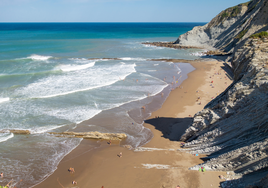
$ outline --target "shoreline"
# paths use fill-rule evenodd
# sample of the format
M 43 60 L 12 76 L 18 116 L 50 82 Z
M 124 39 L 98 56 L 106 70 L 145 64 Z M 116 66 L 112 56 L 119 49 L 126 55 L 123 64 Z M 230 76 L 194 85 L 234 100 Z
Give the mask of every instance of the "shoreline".
M 111 146 L 107 144 L 107 141 L 101 141 L 83 140 L 80 145 L 67 155 L 63 159 L 59 164 L 57 170 L 34 188 L 53 187 L 107 187 L 175 187 L 177 183 L 182 187 L 205 187 L 218 184 L 220 183 L 219 175 L 226 175 L 222 172 L 209 172 L 203 173 L 195 171 L 189 171 L 188 168 L 204 162 L 201 158 L 206 156 L 201 155 L 197 157 L 185 152 L 177 151 L 180 147 L 180 142 L 176 141 L 186 128 L 191 121 L 194 114 L 202 109 L 211 99 L 216 97 L 216 94 L 220 94 L 231 82 L 222 69 L 223 62 L 216 61 L 199 61 L 189 63 L 196 69 L 189 73 L 187 79 L 183 81 L 181 85 L 170 93 L 161 108 L 152 113 L 150 117 L 145 120 L 144 127 L 149 128 L 154 134 L 153 138 L 147 143 L 141 147 L 142 151 L 130 150 L 124 147 L 120 146 L 120 142 L 112 142 Z M 67 169 L 74 167 L 75 173 L 69 173 Z M 73 179 L 79 183 L 76 186 L 72 186 Z M 157 148 L 160 150 L 151 151 L 147 148 Z M 120 158 L 117 155 L 122 152 L 124 157 Z M 210 82 L 214 80 L 214 87 L 210 86 Z M 221 75 L 215 75 L 217 71 L 221 72 Z M 97 149 L 91 150 L 97 145 Z M 196 101 L 199 96 L 200 100 Z M 222 77 L 221 79 L 216 77 Z

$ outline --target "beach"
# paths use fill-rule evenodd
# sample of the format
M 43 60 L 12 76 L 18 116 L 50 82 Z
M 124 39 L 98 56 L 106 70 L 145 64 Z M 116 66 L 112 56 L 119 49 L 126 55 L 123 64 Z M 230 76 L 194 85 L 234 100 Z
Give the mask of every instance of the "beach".
M 177 141 L 191 122 L 195 113 L 203 109 L 206 104 L 226 89 L 232 81 L 226 74 L 225 69 L 226 66 L 223 61 L 211 60 L 198 60 L 189 62 L 196 69 L 188 74 L 188 78 L 178 87 L 171 92 L 161 108 L 152 113 L 150 117 L 145 120 L 144 126 L 152 131 L 153 137 L 149 142 L 141 147 L 134 149 L 130 149 L 118 141 L 112 141 L 110 146 L 106 140 L 83 140 L 78 147 L 68 154 L 63 159 L 59 164 L 56 171 L 41 183 L 35 186 L 35 188 L 55 187 L 97 187 L 101 188 L 118 187 L 175 187 L 179 184 L 181 188 L 196 188 L 219 187 L 220 180 L 219 175 L 225 175 L 225 172 L 212 172 L 208 171 L 204 172 L 192 171 L 188 170 L 188 168 L 203 162 L 204 155 L 197 156 L 177 149 L 181 149 L 181 142 Z M 70 167 L 74 168 L 75 172 L 71 173 L 67 171 Z M 96 149 L 92 150 L 93 144 L 97 145 Z M 72 185 L 72 181 L 77 181 L 76 185 Z M 123 157 L 118 157 L 121 152 Z M 176 63 L 175 58 L 171 61 Z

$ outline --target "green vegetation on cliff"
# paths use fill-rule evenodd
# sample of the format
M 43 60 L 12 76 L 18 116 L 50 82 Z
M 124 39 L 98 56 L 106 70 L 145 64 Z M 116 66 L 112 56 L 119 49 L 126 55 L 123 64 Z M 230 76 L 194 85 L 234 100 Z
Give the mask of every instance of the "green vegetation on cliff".
M 268 37 L 268 32 L 264 31 L 262 31 L 262 32 L 251 35 L 250 38 L 256 38 L 254 39 L 261 38 L 262 39 Z
M 245 3 L 242 3 L 236 6 L 232 7 L 229 8 L 223 11 L 222 12 L 220 16 L 220 20 L 221 22 L 226 18 L 231 18 L 236 17 L 240 12 L 241 14 L 242 6 L 246 6 L 249 7 L 252 2 L 252 0 Z M 253 6 L 251 9 L 254 9 L 258 3 L 256 3 L 254 8 Z
M 248 29 L 242 31 L 234 38 L 239 39 L 240 39 L 247 33 Z
M 235 7 L 231 7 L 223 11 L 221 15 L 220 16 L 220 21 L 222 21 L 226 18 L 230 18 L 235 17 L 241 12 L 241 6 L 233 6 Z

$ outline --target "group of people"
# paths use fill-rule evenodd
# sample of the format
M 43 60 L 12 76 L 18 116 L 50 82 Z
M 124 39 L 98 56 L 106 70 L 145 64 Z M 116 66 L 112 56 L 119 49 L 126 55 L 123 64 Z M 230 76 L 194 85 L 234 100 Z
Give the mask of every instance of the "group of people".
M 75 171 L 73 167 L 71 167 L 67 170 L 71 173 L 74 173 Z M 72 182 L 73 185 L 76 185 L 77 183 L 74 179 Z

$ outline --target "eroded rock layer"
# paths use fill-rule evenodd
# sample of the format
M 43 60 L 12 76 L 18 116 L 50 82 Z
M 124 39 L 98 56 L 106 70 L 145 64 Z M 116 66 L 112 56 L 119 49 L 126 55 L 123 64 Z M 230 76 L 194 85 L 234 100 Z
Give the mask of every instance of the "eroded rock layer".
M 121 140 L 126 138 L 127 136 L 126 134 L 122 133 L 102 133 L 95 131 L 97 132 L 49 132 L 49 134 L 51 134 L 64 137 L 74 137 L 88 139 L 96 139 L 113 140 Z
M 188 128 L 182 136 L 181 140 L 186 142 L 184 146 L 184 150 L 194 153 L 201 153 L 208 154 L 208 160 L 202 164 L 189 168 L 193 170 L 197 170 L 202 166 L 208 170 L 227 171 L 233 171 L 238 175 L 243 176 L 242 181 L 235 181 L 223 184 L 230 187 L 244 187 L 251 183 L 246 181 L 251 178 L 252 182 L 265 176 L 268 172 L 268 52 L 267 26 L 268 20 L 268 3 L 264 0 L 254 0 L 228 9 L 222 12 L 209 23 L 202 27 L 198 27 L 180 37 L 176 43 L 183 45 L 194 45 L 194 40 L 198 46 L 216 48 L 231 53 L 230 59 L 234 74 L 234 82 L 227 89 L 211 102 L 205 106 L 203 110 L 195 114 L 192 124 Z M 261 182 L 266 182 L 265 177 Z
M 192 46 L 201 47 L 209 49 L 217 49 L 229 53 L 233 52 L 235 47 L 239 45 L 243 45 L 245 39 L 257 32 L 264 31 L 268 29 L 267 25 L 268 19 L 267 9 L 268 9 L 266 0 L 253 0 L 227 9 L 223 11 L 214 18 L 207 24 L 204 26 L 199 26 L 195 27 L 190 31 L 181 36 L 176 40 L 175 44 L 183 46 Z

